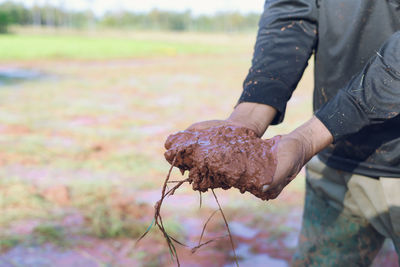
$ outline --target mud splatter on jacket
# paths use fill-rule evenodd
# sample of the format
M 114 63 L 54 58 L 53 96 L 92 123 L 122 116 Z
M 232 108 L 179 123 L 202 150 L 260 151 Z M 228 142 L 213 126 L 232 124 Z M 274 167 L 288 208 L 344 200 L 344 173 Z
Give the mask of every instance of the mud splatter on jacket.
M 259 23 L 259 29 L 251 67 L 244 83 L 244 90 L 238 102 L 253 102 L 266 104 L 274 107 L 279 111 L 272 124 L 278 124 L 283 120 L 287 102 L 301 77 L 311 55 L 315 52 L 315 86 L 313 104 L 316 116 L 321 120 L 334 136 L 335 142 L 318 155 L 330 167 L 374 177 L 400 177 L 400 99 L 400 0 L 266 0 L 264 12 Z

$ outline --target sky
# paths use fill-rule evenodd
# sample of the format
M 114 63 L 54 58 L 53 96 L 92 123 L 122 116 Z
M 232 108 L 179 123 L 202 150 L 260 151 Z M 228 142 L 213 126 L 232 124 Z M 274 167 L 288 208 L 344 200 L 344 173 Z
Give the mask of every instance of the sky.
M 264 0 L 13 0 L 13 2 L 19 2 L 30 6 L 35 3 L 42 4 L 49 3 L 61 6 L 61 5 L 68 9 L 77 10 L 85 10 L 89 9 L 93 11 L 98 15 L 103 14 L 108 11 L 119 10 L 127 10 L 139 12 L 144 12 L 156 8 L 163 10 L 174 11 L 180 11 L 191 10 L 193 14 L 197 15 L 202 14 L 213 14 L 222 11 L 239 11 L 243 13 L 255 12 L 260 13 L 263 8 Z M 0 3 L 7 1 L 5 0 L 0 0 Z

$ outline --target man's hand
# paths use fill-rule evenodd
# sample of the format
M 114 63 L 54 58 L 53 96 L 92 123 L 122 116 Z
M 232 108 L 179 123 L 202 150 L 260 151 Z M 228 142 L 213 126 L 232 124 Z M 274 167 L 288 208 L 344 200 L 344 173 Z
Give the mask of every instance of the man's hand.
M 273 182 L 269 185 L 263 187 L 268 199 L 272 199 L 276 198 L 287 184 L 294 179 L 304 165 L 316 154 L 327 146 L 333 141 L 333 137 L 327 128 L 315 117 L 313 118 L 289 134 L 282 136 L 277 145 L 277 167 L 273 178 Z
M 262 189 L 255 195 L 261 195 L 261 199 L 272 199 L 277 197 L 283 189 L 300 171 L 303 166 L 316 154 L 332 142 L 333 138 L 331 134 L 325 126 L 315 116 L 313 118 L 294 131 L 288 134 L 276 139 L 276 144 L 273 149 L 273 158 L 277 163 L 275 171 L 273 175 L 272 182 L 265 183 Z M 269 106 L 261 104 L 251 103 L 241 103 L 235 109 L 229 118 L 225 120 L 215 120 L 196 123 L 190 126 L 185 133 L 185 139 L 180 140 L 180 135 L 173 135 L 169 137 L 165 145 L 167 151 L 165 154 L 166 159 L 171 163 L 173 158 L 180 154 L 174 166 L 180 166 L 181 170 L 189 170 L 194 168 L 196 164 L 202 164 L 211 170 L 217 173 L 220 166 L 213 166 L 213 161 L 209 161 L 205 162 L 206 157 L 198 157 L 197 162 L 193 162 L 192 153 L 202 151 L 202 146 L 199 147 L 199 142 L 198 131 L 206 130 L 210 129 L 212 134 L 223 137 L 224 133 L 217 134 L 212 131 L 228 126 L 233 126 L 246 128 L 252 130 L 256 136 L 261 137 L 276 114 L 276 110 Z M 250 161 L 259 162 L 268 165 L 267 160 L 264 156 L 252 153 L 248 154 L 253 157 Z M 220 159 L 229 158 L 230 153 L 222 153 Z M 228 141 L 225 137 L 221 142 Z

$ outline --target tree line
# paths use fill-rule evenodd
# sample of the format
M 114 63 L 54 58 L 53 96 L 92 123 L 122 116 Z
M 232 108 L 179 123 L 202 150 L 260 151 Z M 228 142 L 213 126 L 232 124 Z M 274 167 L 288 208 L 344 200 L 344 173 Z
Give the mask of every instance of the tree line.
M 0 4 L 0 32 L 7 32 L 9 25 L 58 27 L 82 29 L 95 27 L 116 28 L 147 30 L 184 31 L 217 31 L 228 32 L 254 30 L 256 28 L 259 18 L 259 14 L 254 13 L 244 14 L 237 12 L 228 12 L 218 13 L 214 15 L 203 15 L 195 16 L 189 11 L 182 12 L 164 11 L 155 9 L 146 13 L 133 12 L 127 11 L 109 12 L 99 17 L 89 10 L 85 11 L 74 11 L 68 10 L 63 7 L 63 1 L 60 1 L 60 5 L 35 5 L 28 7 L 22 4 L 10 1 Z

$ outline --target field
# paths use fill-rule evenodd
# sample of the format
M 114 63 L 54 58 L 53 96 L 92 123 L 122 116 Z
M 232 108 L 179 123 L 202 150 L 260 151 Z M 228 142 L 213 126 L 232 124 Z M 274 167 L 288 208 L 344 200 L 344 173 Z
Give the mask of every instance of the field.
M 118 32 L 78 32 L 29 29 L 18 29 L 16 34 L 0 36 L 0 266 L 104 266 L 175 266 L 161 233 L 154 228 L 136 247 L 135 242 L 151 223 L 154 203 L 159 199 L 161 187 L 169 168 L 163 156 L 165 139 L 170 134 L 183 129 L 197 121 L 227 117 L 240 95 L 242 82 L 250 65 L 251 53 L 255 36 L 251 34 L 217 34 Z M 238 191 L 216 191 L 231 227 L 241 266 L 287 266 L 295 249 L 301 222 L 304 188 L 304 173 L 301 173 L 275 201 L 263 202 L 248 194 L 241 195 Z M 190 247 L 196 246 L 205 220 L 217 208 L 211 194 L 202 194 L 202 208 L 199 207 L 199 194 L 186 185 L 166 201 L 162 210 L 167 230 Z M 285 122 L 281 125 L 269 129 L 265 138 L 289 132 L 311 116 L 312 71 L 309 67 L 289 104 Z M 190 248 L 177 247 L 183 266 L 233 266 L 229 240 L 221 238 L 191 255 Z M 226 235 L 222 217 L 215 215 L 208 225 L 204 240 Z M 394 266 L 396 257 L 388 244 L 375 262 L 375 266 Z M 174 170 L 172 175 L 175 180 L 182 179 L 179 171 Z

